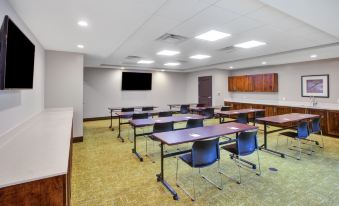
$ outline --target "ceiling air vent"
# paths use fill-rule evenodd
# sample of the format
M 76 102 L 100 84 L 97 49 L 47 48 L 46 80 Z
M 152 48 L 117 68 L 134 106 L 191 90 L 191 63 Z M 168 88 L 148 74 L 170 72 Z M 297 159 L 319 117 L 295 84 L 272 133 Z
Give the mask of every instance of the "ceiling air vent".
M 229 47 L 225 47 L 218 50 L 221 51 L 229 53 L 232 52 L 236 49 L 234 46 L 227 46 Z
M 171 44 L 177 44 L 181 43 L 189 38 L 183 36 L 167 33 L 166 33 L 155 40 L 160 41 L 161 41 Z
M 142 57 L 138 56 L 136 56 L 130 55 L 132 56 L 128 56 L 124 59 L 134 60 L 135 59 L 139 59 Z

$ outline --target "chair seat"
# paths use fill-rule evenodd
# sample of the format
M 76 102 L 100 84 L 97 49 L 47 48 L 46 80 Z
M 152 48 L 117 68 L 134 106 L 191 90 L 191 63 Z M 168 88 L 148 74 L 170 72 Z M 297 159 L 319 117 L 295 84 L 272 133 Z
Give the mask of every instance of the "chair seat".
M 283 132 L 278 134 L 286 136 L 293 138 L 296 138 L 298 135 L 298 133 L 296 132 Z
M 191 167 L 197 168 L 201 168 L 206 167 L 213 164 L 214 163 L 209 164 L 197 165 L 193 166 L 192 161 L 192 155 L 193 154 L 190 153 L 186 154 L 179 156 L 180 159 Z
M 232 143 L 234 144 L 229 144 L 222 147 L 221 148 L 229 152 L 234 154 L 238 154 L 236 143 Z

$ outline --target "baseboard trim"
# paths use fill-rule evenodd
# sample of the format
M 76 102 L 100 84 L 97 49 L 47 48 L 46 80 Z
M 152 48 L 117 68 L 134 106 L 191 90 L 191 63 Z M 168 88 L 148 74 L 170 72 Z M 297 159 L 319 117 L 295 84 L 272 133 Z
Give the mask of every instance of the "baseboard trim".
M 86 118 L 83 119 L 84 122 L 90 121 L 105 120 L 110 119 L 110 116 L 106 116 L 104 117 L 100 117 Z M 113 119 L 117 117 L 113 116 Z
M 72 143 L 76 143 L 83 142 L 83 136 L 78 136 L 80 137 L 73 137 L 72 139 Z

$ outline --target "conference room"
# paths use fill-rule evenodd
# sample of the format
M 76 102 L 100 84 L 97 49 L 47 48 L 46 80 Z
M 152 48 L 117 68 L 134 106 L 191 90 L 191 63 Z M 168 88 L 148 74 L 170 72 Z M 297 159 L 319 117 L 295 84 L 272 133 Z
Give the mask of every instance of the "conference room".
M 96 1 L 83 0 L 0 0 L 0 206 L 38 206 L 171 205 L 300 206 L 339 206 L 339 29 L 337 25 L 339 1 L 331 0 L 131 0 Z

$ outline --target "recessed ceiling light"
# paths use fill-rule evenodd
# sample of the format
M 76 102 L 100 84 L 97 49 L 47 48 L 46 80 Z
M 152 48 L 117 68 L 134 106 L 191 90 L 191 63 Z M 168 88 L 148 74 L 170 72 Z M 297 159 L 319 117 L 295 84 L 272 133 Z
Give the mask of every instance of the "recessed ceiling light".
M 253 40 L 249 41 L 241 43 L 234 45 L 235 47 L 246 48 L 251 48 L 260 46 L 265 45 L 267 44 L 265 42 L 255 41 L 257 40 Z
M 119 68 L 122 70 L 123 70 L 126 68 L 124 67 Z
M 165 50 L 163 50 L 159 52 L 158 51 L 157 55 L 161 55 L 170 56 L 176 55 L 180 53 L 179 51 Z
M 169 62 L 167 63 L 163 64 L 166 66 L 177 66 L 182 64 L 178 62 Z
M 263 60 L 262 65 L 266 65 L 268 63 L 264 61 Z
M 215 30 L 211 30 L 207 32 L 199 35 L 194 38 L 199 39 L 210 41 L 216 41 L 223 38 L 230 36 L 231 36 L 231 34 L 220 32 Z
M 232 69 L 235 67 L 231 66 L 228 68 Z
M 79 47 L 77 48 L 83 49 L 84 47 L 85 46 L 80 44 L 76 46 Z
M 196 55 L 190 56 L 191 59 L 204 59 L 212 57 L 208 55 L 198 54 Z
M 160 71 L 164 72 L 166 70 L 163 69 Z
M 312 54 L 311 56 L 310 54 L 310 58 L 317 58 L 317 55 L 316 54 Z
M 82 21 L 78 21 L 78 25 L 82 27 L 87 27 L 88 25 L 89 24 L 85 21 L 81 20 Z
M 140 60 L 136 63 L 141 64 L 151 64 L 155 62 L 152 60 Z

